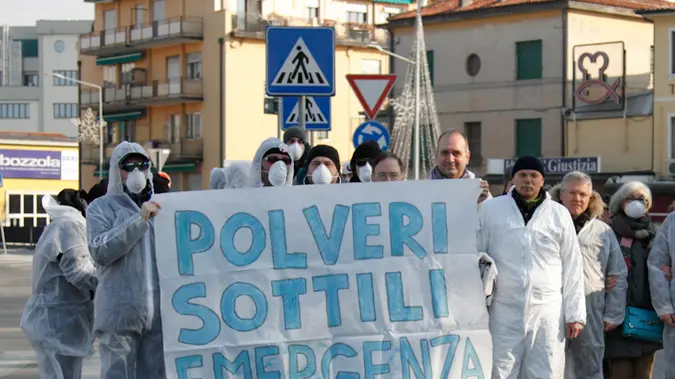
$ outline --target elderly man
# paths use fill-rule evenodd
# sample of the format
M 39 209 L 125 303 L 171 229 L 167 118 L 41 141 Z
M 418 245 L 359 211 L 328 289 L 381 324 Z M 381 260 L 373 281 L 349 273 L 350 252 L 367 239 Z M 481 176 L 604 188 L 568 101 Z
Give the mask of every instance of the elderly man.
M 526 156 L 518 159 L 513 168 L 513 187 L 508 194 L 482 203 L 479 212 L 478 251 L 486 253 L 493 258 L 499 271 L 495 293 L 490 308 L 490 330 L 493 340 L 493 379 L 515 378 L 560 379 L 564 378 L 565 354 L 565 337 L 572 339 L 578 336 L 586 321 L 581 255 L 574 225 L 569 212 L 542 190 L 544 183 L 544 167 L 537 157 Z
M 569 341 L 566 352 L 566 378 L 603 379 L 603 371 L 602 362 L 604 355 L 605 337 L 604 333 L 613 330 L 624 321 L 627 287 L 627 269 L 619 243 L 611 227 L 601 219 L 604 209 L 604 204 L 600 195 L 593 191 L 591 178 L 587 174 L 576 171 L 567 174 L 560 185 L 553 187 L 550 192 L 552 199 L 561 202 L 568 210 L 572 217 L 579 241 L 583 260 L 584 286 L 586 297 L 587 325 L 577 338 Z M 611 290 L 605 291 L 606 283 L 611 278 L 616 283 Z
M 307 176 L 305 177 L 304 184 L 334 184 L 341 183 L 340 168 L 340 159 L 339 154 L 336 149 L 328 145 L 318 145 L 313 147 L 308 156 L 306 168 Z
M 467 179 L 476 178 L 475 174 L 466 168 L 469 162 L 471 154 L 469 148 L 468 140 L 462 133 L 453 129 L 450 129 L 443 132 L 438 138 L 436 152 L 436 165 L 432 171 L 429 178 L 433 180 L 444 179 Z M 483 191 L 479 197 L 478 202 L 479 203 L 492 197 L 489 191 L 489 185 L 487 181 L 481 181 L 481 187 Z

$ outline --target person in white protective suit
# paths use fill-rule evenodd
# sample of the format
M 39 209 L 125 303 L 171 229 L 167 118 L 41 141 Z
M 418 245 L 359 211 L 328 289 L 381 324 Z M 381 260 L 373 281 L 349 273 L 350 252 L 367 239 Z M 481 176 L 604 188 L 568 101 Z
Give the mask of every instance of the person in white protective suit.
M 493 341 L 493 360 L 492 379 L 562 379 L 564 375 L 566 338 L 571 339 L 578 337 L 586 321 L 586 315 L 581 254 L 572 218 L 564 206 L 551 200 L 549 195 L 542 190 L 544 183 L 544 166 L 537 157 L 526 156 L 518 159 L 512 170 L 514 187 L 507 194 L 483 202 L 479 210 L 478 251 L 487 253 L 494 261 L 499 272 L 495 291 L 490 308 L 490 330 Z
M 625 302 L 627 290 L 627 268 L 617 239 L 611 227 L 600 219 L 604 211 L 604 203 L 599 193 L 593 191 L 591 178 L 585 173 L 574 171 L 565 175 L 561 184 L 553 187 L 549 192 L 553 200 L 560 202 L 566 207 L 572 216 L 579 241 L 582 256 L 586 301 L 587 323 L 578 338 L 569 341 L 566 351 L 565 378 L 603 379 L 603 362 L 605 341 L 605 332 L 611 331 L 623 323 L 625 312 Z M 610 280 L 614 283 L 611 289 L 606 289 Z
M 273 137 L 267 139 L 261 143 L 255 154 L 251 164 L 247 187 L 291 186 L 293 183 L 294 173 L 293 162 L 289 154 L 288 146 L 278 139 Z
M 48 194 L 42 198 L 42 205 L 50 218 L 50 222 L 45 228 L 37 244 L 33 260 L 32 287 L 32 294 L 25 307 L 21 320 L 20 327 L 36 351 L 41 379 L 77 379 L 81 378 L 83 357 L 91 355 L 93 351 L 93 314 L 94 310 L 92 298 L 97 285 L 96 270 L 90 258 L 87 246 L 85 214 L 87 206 L 87 192 L 70 189 L 64 189 L 57 195 L 58 201 Z
M 99 282 L 95 299 L 95 316 L 94 331 L 100 342 L 101 379 L 165 379 L 165 373 L 158 279 L 155 261 L 153 219 L 161 206 L 151 200 L 153 192 L 149 158 L 145 150 L 138 144 L 124 141 L 114 149 L 110 162 L 109 179 L 107 193 L 93 202 L 88 208 L 87 215 L 88 240 L 92 258 L 100 269 Z
M 235 162 L 230 162 L 225 168 L 212 168 L 210 176 L 210 189 L 242 188 L 246 188 L 248 183 L 248 174 L 250 170 L 250 163 L 245 161 L 237 161 Z
M 663 359 L 666 363 L 665 367 L 666 371 L 665 379 L 675 379 L 675 284 L 672 283 L 671 272 L 672 265 L 675 260 L 675 213 L 670 213 L 660 227 L 653 243 L 647 262 L 652 305 L 659 317 L 664 322 L 663 347 L 664 352 Z

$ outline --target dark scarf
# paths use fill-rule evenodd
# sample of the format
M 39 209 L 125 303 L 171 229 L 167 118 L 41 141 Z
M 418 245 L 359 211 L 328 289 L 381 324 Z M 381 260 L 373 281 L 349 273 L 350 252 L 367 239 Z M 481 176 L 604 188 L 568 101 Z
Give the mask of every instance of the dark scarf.
M 534 213 L 538 207 L 546 198 L 545 192 L 541 189 L 536 199 L 531 201 L 526 200 L 514 189 L 511 194 L 517 206 L 520 211 L 526 225 L 531 219 Z
M 431 172 L 429 177 L 431 180 L 450 179 L 450 178 L 443 174 L 441 172 L 437 165 L 435 166 Z M 466 169 L 461 177 L 462 179 L 471 178 L 470 171 Z
M 657 229 L 651 221 L 650 216 L 644 216 L 639 219 L 634 219 L 627 217 L 624 213 L 620 213 L 611 219 L 611 225 L 615 232 L 621 237 L 623 237 L 638 240 L 646 240 L 649 246 L 651 245 L 651 241 L 655 238 Z M 636 233 L 645 229 L 648 233 Z
M 578 234 L 588 221 L 590 221 L 592 218 L 587 210 L 583 213 L 575 218 L 573 220 L 576 232 Z

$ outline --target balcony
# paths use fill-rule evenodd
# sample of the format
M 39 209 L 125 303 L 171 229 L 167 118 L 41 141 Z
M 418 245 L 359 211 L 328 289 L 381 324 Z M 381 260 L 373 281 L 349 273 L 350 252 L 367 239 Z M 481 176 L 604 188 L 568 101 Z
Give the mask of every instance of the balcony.
M 126 54 L 140 52 L 152 47 L 158 47 L 188 43 L 203 40 L 203 19 L 198 17 L 175 17 L 148 23 L 101 31 L 80 36 L 80 51 L 82 55 L 99 56 L 118 54 Z
M 168 166 L 177 166 L 183 164 L 189 164 L 193 165 L 203 160 L 203 141 L 199 139 L 178 138 L 171 142 L 163 140 L 157 141 L 152 141 L 153 146 L 159 148 L 167 148 L 171 150 L 167 163 Z M 99 165 L 99 145 L 89 142 L 83 142 L 81 150 L 81 160 L 83 164 Z M 109 144 L 105 146 L 104 159 L 104 167 L 107 167 L 111 156 L 116 144 Z M 134 141 L 145 147 L 148 145 L 148 141 Z M 149 128 L 148 126 L 138 125 L 135 128 Z
M 182 77 L 169 79 L 151 81 L 145 84 L 140 83 L 125 85 L 120 88 L 103 88 L 103 102 L 106 112 L 112 112 L 136 110 L 141 110 L 150 105 L 169 105 L 203 101 L 203 82 L 201 78 L 191 79 Z M 81 89 L 81 108 L 87 108 L 98 109 L 99 99 L 99 92 L 95 89 Z
M 321 21 L 315 18 L 310 20 L 302 18 L 298 18 L 276 15 L 272 14 L 266 17 L 259 14 L 250 14 L 232 14 L 232 35 L 236 37 L 253 38 L 265 38 L 265 31 L 268 26 L 323 26 L 334 27 L 336 34 L 336 44 L 343 45 L 361 46 L 375 43 L 385 47 L 389 47 L 389 35 L 386 29 L 377 29 L 374 25 L 362 24 L 345 23 L 329 20 Z

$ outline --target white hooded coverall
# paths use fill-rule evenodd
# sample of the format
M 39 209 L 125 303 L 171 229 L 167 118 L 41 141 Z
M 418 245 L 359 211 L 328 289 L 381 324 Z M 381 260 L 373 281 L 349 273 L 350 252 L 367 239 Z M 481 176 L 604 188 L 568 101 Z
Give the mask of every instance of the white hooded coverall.
M 672 266 L 675 259 L 675 213 L 671 213 L 661 225 L 653 243 L 647 262 L 649 273 L 650 290 L 653 307 L 659 316 L 671 314 L 675 314 L 675 283 L 668 281 L 660 267 L 663 266 Z M 666 370 L 665 379 L 675 379 L 675 328 L 665 325 L 663 336 L 664 359 Z
M 604 323 L 620 326 L 624 319 L 628 284 L 627 279 L 628 272 L 619 243 L 613 230 L 608 224 L 598 219 L 604 211 L 604 204 L 601 197 L 597 192 L 593 192 L 586 212 L 590 218 L 580 230 L 578 235 L 582 258 L 584 278 L 584 287 L 586 299 L 587 322 L 585 327 L 577 338 L 569 341 L 566 351 L 566 359 L 565 374 L 566 379 L 603 379 L 603 362 L 605 342 Z M 609 275 L 616 278 L 616 286 L 606 293 L 606 279 Z M 560 184 L 549 191 L 553 200 L 559 201 Z
M 247 187 L 259 187 L 263 186 L 262 177 L 262 162 L 263 158 L 268 151 L 275 148 L 288 153 L 288 146 L 278 139 L 279 138 L 271 137 L 262 142 L 257 150 L 251 163 L 248 179 Z M 293 184 L 294 171 L 293 164 L 291 164 L 288 170 L 287 175 L 286 185 L 289 186 Z
M 564 377 L 566 329 L 565 324 L 575 322 L 586 323 L 586 316 L 581 255 L 573 222 L 567 208 L 551 200 L 549 194 L 537 208 L 527 225 L 510 191 L 509 194 L 484 201 L 479 209 L 478 251 L 484 251 L 495 260 L 499 273 L 494 297 L 490 309 L 490 330 L 493 341 L 493 362 L 492 379 L 560 379 Z

